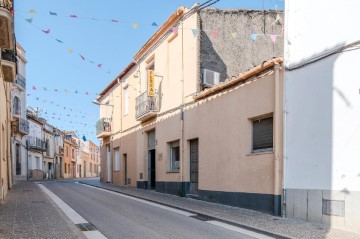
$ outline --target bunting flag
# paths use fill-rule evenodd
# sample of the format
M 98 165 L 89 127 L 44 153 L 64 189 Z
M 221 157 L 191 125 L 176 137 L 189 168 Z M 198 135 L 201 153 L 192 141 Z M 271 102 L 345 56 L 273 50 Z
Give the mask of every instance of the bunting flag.
M 135 30 L 138 29 L 138 24 L 137 23 L 133 23 L 132 26 Z
M 42 30 L 45 34 L 49 34 L 50 33 L 50 29 L 46 29 L 48 30 Z
M 85 61 L 85 57 L 80 54 L 79 55 L 82 59 L 83 60 Z
M 276 35 L 272 35 L 270 36 L 273 43 L 275 43 L 277 38 L 277 36 Z
M 55 92 L 58 92 L 58 89 L 54 89 Z
M 154 22 L 150 25 L 153 26 L 157 26 L 159 25 L 155 22 Z
M 100 64 L 96 65 L 100 68 L 102 67 L 102 64 Z
M 197 29 L 192 29 L 192 33 L 194 37 L 197 37 L 199 33 L 199 30 Z
M 38 12 L 34 9 L 29 9 L 29 13 L 34 14 L 36 14 Z
M 212 31 L 211 33 L 211 37 L 215 39 L 218 38 L 219 35 L 217 31 Z
M 251 39 L 252 41 L 256 41 L 257 37 L 257 34 L 251 34 Z
M 32 86 L 33 91 L 34 90 L 37 90 L 35 86 Z
M 73 51 L 73 49 L 72 48 L 68 48 L 68 51 L 71 55 Z
M 47 88 L 45 87 L 43 87 L 44 91 L 47 91 Z
M 63 43 L 61 40 L 57 39 L 55 40 L 59 42 L 59 43 Z
M 114 19 L 112 19 L 111 22 L 120 22 L 118 20 Z
M 178 33 L 178 27 L 173 27 L 172 30 L 173 34 L 177 35 Z
M 25 19 L 28 23 L 32 23 L 33 19 L 31 18 L 27 19 Z
M 71 15 L 68 17 L 73 18 L 77 18 L 77 16 L 75 15 Z
M 53 12 L 50 11 L 50 15 L 55 16 L 57 16 L 57 13 Z
M 234 39 L 236 39 L 238 34 L 237 32 L 232 32 L 231 35 Z
M 87 140 L 85 136 L 82 137 L 84 138 L 82 138 L 85 143 Z

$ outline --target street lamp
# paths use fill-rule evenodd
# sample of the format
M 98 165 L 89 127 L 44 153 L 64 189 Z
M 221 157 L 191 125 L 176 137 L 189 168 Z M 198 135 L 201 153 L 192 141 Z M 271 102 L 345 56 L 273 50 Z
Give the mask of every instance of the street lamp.
M 103 104 L 99 102 L 99 101 L 95 99 L 95 100 L 92 101 L 93 104 L 101 106 L 109 106 L 114 107 L 114 105 L 107 104 Z

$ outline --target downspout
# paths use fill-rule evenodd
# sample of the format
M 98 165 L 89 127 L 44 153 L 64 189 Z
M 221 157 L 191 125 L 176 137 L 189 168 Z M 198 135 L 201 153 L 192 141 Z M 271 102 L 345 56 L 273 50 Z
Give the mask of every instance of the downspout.
M 280 159 L 281 149 L 280 145 L 281 141 L 281 133 L 282 129 L 281 118 L 281 86 L 279 74 L 279 68 L 280 68 L 279 64 L 274 64 L 275 86 L 275 95 L 274 126 L 274 181 L 274 216 L 281 216 L 281 200 L 280 177 Z
M 184 176 L 184 32 L 183 21 L 181 21 L 181 48 L 182 53 L 181 54 L 182 60 L 181 58 L 182 70 L 181 78 L 182 86 L 182 101 L 180 111 L 180 125 L 181 131 L 180 144 L 181 149 L 180 158 L 181 163 L 180 170 L 181 191 L 181 196 L 185 196 L 186 191 L 185 193 Z

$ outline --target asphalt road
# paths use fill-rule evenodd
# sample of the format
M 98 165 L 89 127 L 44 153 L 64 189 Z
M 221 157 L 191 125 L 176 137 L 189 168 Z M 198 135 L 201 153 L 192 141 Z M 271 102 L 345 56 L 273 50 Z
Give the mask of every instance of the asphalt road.
M 138 239 L 145 238 L 154 238 L 158 239 L 165 238 L 176 238 L 203 239 L 236 238 L 246 239 L 255 238 L 250 236 L 214 225 L 201 220 L 141 202 L 112 193 L 92 188 L 77 184 L 72 181 L 64 182 L 55 182 L 42 183 L 84 218 L 93 225 L 104 235 L 108 238 L 134 238 Z

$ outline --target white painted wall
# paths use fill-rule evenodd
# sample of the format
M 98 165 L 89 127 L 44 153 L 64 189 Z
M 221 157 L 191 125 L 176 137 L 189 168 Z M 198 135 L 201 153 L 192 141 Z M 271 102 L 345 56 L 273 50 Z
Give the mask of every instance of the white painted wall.
M 285 166 L 284 187 L 292 189 L 314 189 L 360 191 L 360 93 L 359 95 L 360 81 L 357 69 L 360 61 L 360 49 L 337 54 L 300 69 L 286 72 L 285 89 L 285 107 L 287 112 L 285 118 Z M 322 54 L 360 39 L 360 28 L 354 27 L 359 18 L 360 1 L 356 0 L 337 1 L 321 0 L 316 1 L 306 0 L 286 0 L 285 31 L 285 67 L 290 67 Z

